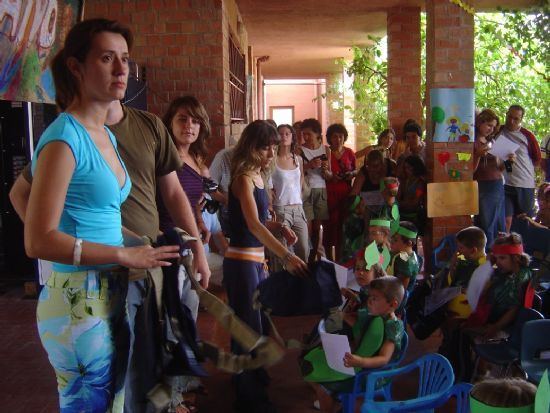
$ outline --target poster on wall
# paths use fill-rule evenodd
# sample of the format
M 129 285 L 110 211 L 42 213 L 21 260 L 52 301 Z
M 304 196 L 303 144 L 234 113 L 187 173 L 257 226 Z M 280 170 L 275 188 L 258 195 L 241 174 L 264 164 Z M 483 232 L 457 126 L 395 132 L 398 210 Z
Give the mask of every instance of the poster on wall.
M 432 131 L 432 135 L 433 142 L 473 142 L 474 138 L 474 121 L 475 117 L 474 90 L 470 88 L 432 88 L 430 92 Z
M 0 100 L 26 101 L 42 103 L 54 103 L 55 96 L 53 80 L 49 66 L 53 58 L 62 45 L 67 33 L 74 24 L 80 20 L 84 0 L 1 0 L 0 5 Z

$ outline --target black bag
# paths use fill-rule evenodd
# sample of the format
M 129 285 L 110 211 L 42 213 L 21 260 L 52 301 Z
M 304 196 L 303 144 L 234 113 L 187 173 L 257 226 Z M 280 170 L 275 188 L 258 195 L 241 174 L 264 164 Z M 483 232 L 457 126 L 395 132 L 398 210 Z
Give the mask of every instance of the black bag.
M 258 300 L 263 307 L 269 310 L 271 315 L 284 316 L 326 314 L 330 308 L 339 307 L 342 303 L 342 296 L 336 280 L 334 265 L 326 261 L 316 261 L 310 268 L 311 276 L 302 278 L 293 275 L 287 271 L 275 272 L 258 285 Z
M 417 339 L 422 340 L 427 338 L 438 328 L 442 325 L 446 318 L 446 306 L 443 306 L 428 315 L 424 315 L 425 300 L 432 292 L 432 286 L 428 281 L 424 281 L 415 287 L 409 297 L 406 309 L 407 311 L 407 321 Z

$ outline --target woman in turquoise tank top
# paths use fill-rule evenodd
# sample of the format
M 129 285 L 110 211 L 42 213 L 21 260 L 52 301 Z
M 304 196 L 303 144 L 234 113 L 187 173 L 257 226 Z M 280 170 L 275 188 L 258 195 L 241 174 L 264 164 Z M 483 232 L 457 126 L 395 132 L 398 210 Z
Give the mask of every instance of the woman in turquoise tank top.
M 38 328 L 41 340 L 57 377 L 61 412 L 122 412 L 124 381 L 128 348 L 128 329 L 125 306 L 127 271 L 121 267 L 146 268 L 169 264 L 168 259 L 177 257 L 178 246 L 155 248 L 148 246 L 124 248 L 120 209 L 130 190 L 130 179 L 118 153 L 114 136 L 104 125 L 111 102 L 124 96 L 128 74 L 128 51 L 132 44 L 130 30 L 116 22 L 103 19 L 94 19 L 80 22 L 68 33 L 65 45 L 52 61 L 52 72 L 56 89 L 56 103 L 63 112 L 42 135 L 32 161 L 33 181 L 25 219 L 25 249 L 30 257 L 53 261 L 54 271 L 41 292 L 37 309 Z

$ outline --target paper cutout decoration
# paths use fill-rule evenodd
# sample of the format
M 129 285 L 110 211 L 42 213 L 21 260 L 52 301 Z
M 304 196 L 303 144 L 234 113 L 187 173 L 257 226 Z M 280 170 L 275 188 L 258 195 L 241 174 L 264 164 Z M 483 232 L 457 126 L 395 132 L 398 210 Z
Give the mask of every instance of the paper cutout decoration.
M 537 391 L 535 399 L 535 413 L 542 412 L 546 412 L 550 411 L 550 385 L 548 373 L 546 369 L 541 378 Z
M 449 161 L 451 156 L 449 152 L 440 152 L 438 155 L 438 160 L 441 165 L 441 166 L 445 166 L 448 161 Z
M 458 161 L 469 161 L 471 158 L 472 154 L 470 153 L 465 153 L 460 152 L 456 153 Z
M 448 175 L 453 179 L 459 179 L 461 176 L 461 172 L 457 170 L 453 169 L 451 169 L 448 171 Z
M 452 182 L 430 183 L 427 186 L 427 211 L 428 217 L 441 217 L 463 215 L 477 215 L 479 210 L 478 185 L 476 181 L 466 181 L 462 182 Z
M 364 256 L 366 264 L 366 269 L 369 270 L 372 266 L 372 265 L 380 263 L 381 256 L 378 250 L 377 244 L 374 240 L 372 243 L 368 245 L 365 249 Z
M 397 232 L 397 230 L 399 227 L 400 220 L 400 216 L 399 209 L 397 204 L 394 204 L 391 209 L 390 231 L 390 234 L 393 235 Z
M 384 246 L 381 256 L 382 260 L 381 266 L 385 271 L 389 265 L 391 260 L 391 256 L 390 252 L 387 247 L 388 246 Z

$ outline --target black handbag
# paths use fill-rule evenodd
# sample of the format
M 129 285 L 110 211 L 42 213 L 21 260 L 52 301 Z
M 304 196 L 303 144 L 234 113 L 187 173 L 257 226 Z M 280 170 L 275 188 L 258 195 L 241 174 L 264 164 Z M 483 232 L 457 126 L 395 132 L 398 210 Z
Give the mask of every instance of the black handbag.
M 316 262 L 310 266 L 311 277 L 297 277 L 286 271 L 275 272 L 258 285 L 258 300 L 263 308 L 269 310 L 271 315 L 280 316 L 311 315 L 326 314 L 330 308 L 339 307 L 342 303 L 342 296 L 336 278 L 334 264 L 322 260 Z

